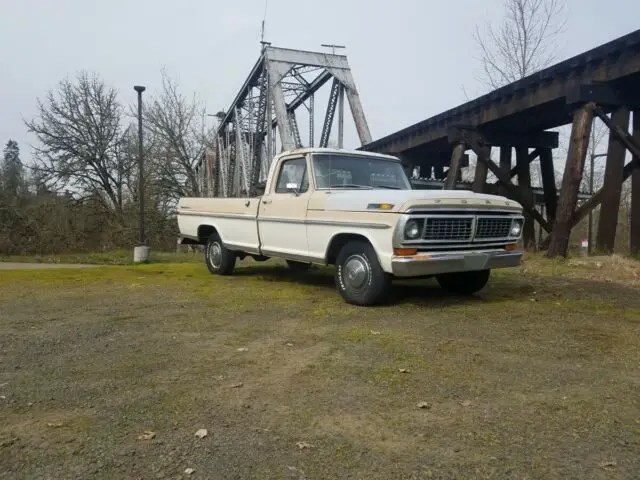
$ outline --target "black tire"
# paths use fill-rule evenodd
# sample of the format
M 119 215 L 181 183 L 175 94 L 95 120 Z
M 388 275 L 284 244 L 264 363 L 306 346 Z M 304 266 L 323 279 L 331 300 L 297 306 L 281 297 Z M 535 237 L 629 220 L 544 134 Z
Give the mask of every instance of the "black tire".
M 208 237 L 205 253 L 205 263 L 210 273 L 222 275 L 232 275 L 236 261 L 236 255 L 231 251 L 226 248 L 217 233 L 213 233 Z
M 353 240 L 344 245 L 337 256 L 336 263 L 335 279 L 336 287 L 345 301 L 351 304 L 362 306 L 368 306 L 382 303 L 387 299 L 391 288 L 391 276 L 385 272 L 381 267 L 374 249 L 367 241 Z M 353 275 L 349 275 L 350 270 Z
M 485 270 L 450 273 L 438 275 L 436 277 L 438 282 L 443 289 L 452 293 L 466 295 L 471 295 L 481 290 L 488 282 L 490 275 L 490 269 Z
M 287 265 L 289 269 L 297 273 L 301 273 L 305 272 L 309 270 L 311 266 L 311 263 L 300 262 L 298 261 L 286 260 Z

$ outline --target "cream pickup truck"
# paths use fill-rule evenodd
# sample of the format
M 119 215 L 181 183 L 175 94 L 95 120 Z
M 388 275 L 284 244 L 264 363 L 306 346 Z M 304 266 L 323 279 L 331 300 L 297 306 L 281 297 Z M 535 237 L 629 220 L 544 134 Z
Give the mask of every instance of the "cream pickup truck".
M 456 190 L 414 190 L 399 159 L 393 156 L 357 151 L 316 148 L 305 148 L 278 154 L 271 163 L 263 196 L 251 198 L 181 198 L 176 211 L 182 242 L 205 245 L 205 263 L 212 274 L 231 275 L 237 259 L 250 257 L 260 262 L 272 257 L 285 259 L 289 269 L 302 272 L 314 264 L 335 266 L 335 285 L 346 302 L 358 305 L 372 305 L 386 300 L 392 278 L 427 277 L 434 275 L 443 289 L 461 294 L 472 294 L 483 288 L 488 280 L 491 269 L 519 266 L 523 254 L 520 245 L 523 221 L 521 204 L 503 197 Z

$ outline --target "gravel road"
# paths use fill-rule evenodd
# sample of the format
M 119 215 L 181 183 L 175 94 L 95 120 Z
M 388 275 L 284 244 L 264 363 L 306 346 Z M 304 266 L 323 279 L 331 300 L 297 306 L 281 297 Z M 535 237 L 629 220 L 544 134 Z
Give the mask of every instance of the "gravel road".
M 33 269 L 44 269 L 67 268 L 79 268 L 96 267 L 99 265 L 83 264 L 67 264 L 45 263 L 31 263 L 9 262 L 0 262 L 0 270 L 10 270 Z

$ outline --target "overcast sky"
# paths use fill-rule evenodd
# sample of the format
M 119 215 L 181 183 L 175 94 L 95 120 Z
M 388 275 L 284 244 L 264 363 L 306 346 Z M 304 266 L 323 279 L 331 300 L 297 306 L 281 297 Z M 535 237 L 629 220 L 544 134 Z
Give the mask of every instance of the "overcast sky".
M 195 93 L 205 102 L 210 113 L 227 108 L 259 55 L 260 26 L 265 10 L 265 0 L 103 0 L 0 0 L 0 141 L 3 146 L 10 137 L 20 142 L 23 160 L 30 158 L 27 135 L 21 118 L 30 118 L 35 114 L 36 97 L 42 97 L 64 77 L 83 69 L 97 72 L 105 81 L 118 89 L 122 103 L 135 101 L 134 84 L 145 84 L 152 93 L 159 86 L 161 68 L 166 67 L 185 93 Z M 464 102 L 463 86 L 472 98 L 482 91 L 475 78 L 479 71 L 472 34 L 477 24 L 490 20 L 498 21 L 503 13 L 502 0 L 313 0 L 268 0 L 266 30 L 266 39 L 276 46 L 301 49 L 321 50 L 320 43 L 344 44 L 373 138 L 378 138 Z M 568 26 L 558 45 L 559 58 L 563 59 L 640 28 L 640 0 L 567 0 Z

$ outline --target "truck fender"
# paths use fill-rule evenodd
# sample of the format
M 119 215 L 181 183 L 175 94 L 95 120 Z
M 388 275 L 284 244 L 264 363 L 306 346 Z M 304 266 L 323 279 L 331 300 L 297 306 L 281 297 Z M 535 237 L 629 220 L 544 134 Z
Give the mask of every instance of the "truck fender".
M 339 232 L 333 235 L 329 241 L 325 255 L 325 264 L 334 264 L 341 248 L 350 240 L 364 240 L 371 244 L 375 252 L 379 262 L 381 261 L 376 244 L 369 236 L 361 232 L 348 231 L 346 232 Z
M 224 244 L 225 239 L 223 235 L 216 225 L 212 224 L 200 224 L 197 230 L 197 234 L 200 241 L 203 245 L 206 245 L 207 240 L 209 236 L 213 233 L 217 233 Z

